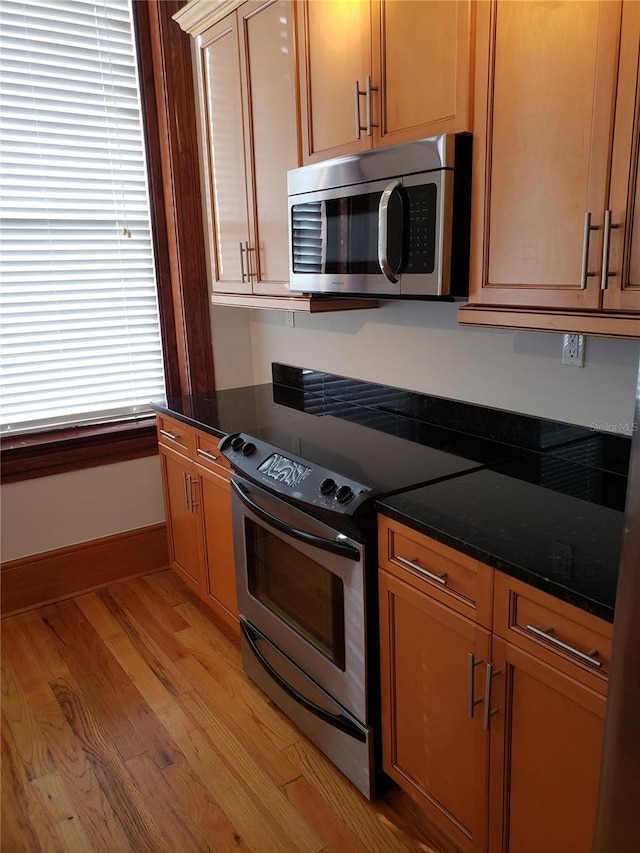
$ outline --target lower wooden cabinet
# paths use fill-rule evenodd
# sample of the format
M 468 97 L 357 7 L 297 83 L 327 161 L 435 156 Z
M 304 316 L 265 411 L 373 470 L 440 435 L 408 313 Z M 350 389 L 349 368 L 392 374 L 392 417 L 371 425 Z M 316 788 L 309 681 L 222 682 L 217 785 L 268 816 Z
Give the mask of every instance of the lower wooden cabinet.
M 486 837 L 488 744 L 478 700 L 482 695 L 482 680 L 475 677 L 489 657 L 490 635 L 488 631 L 436 601 L 415 586 L 383 571 L 380 575 L 383 693 L 383 759 L 385 771 L 420 803 L 430 816 L 463 850 L 478 851 L 483 849 Z M 473 669 L 473 680 L 468 676 Z
M 490 851 L 497 853 L 539 853 L 543 850 L 591 853 L 595 825 L 606 698 L 573 678 L 499 638 L 493 638 L 491 659 L 498 674 L 492 681 L 491 709 L 497 711 L 491 722 L 490 790 L 491 794 Z
M 159 446 L 171 566 L 227 625 L 238 633 L 238 613 L 236 596 L 230 491 L 230 469 L 227 462 L 217 451 L 217 439 L 163 415 L 158 418 Z
M 456 586 L 463 566 L 470 570 L 470 557 L 459 554 L 460 570 L 442 572 L 445 562 L 452 566 L 457 552 L 382 516 L 379 523 L 380 567 L 379 571 L 384 769 L 461 849 L 470 853 L 537 853 L 544 852 L 591 853 L 597 804 L 612 625 L 477 562 L 475 571 L 477 598 L 494 603 L 490 621 L 470 618 L 473 608 L 463 609 Z M 413 557 L 408 560 L 399 553 L 398 543 Z
M 197 506 L 198 501 L 194 499 L 195 485 L 198 479 L 194 477 L 194 466 L 188 459 L 173 451 L 160 446 L 159 451 L 163 483 L 170 560 L 172 568 L 193 588 L 200 593 L 203 582 L 203 570 L 199 542 L 201 521 Z

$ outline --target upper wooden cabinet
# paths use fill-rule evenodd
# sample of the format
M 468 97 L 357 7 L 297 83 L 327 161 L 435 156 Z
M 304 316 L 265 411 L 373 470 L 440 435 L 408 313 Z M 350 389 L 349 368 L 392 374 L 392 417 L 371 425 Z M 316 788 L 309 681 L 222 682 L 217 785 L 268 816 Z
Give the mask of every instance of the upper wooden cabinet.
M 464 322 L 634 337 L 640 333 L 639 318 L 617 318 L 606 311 L 640 311 L 640 289 L 636 284 L 633 230 L 638 141 L 637 112 L 638 55 L 640 28 L 639 4 L 614 2 L 519 2 L 494 0 L 477 4 L 476 29 L 474 180 L 472 210 L 472 258 L 470 307 L 461 309 L 460 320 Z M 550 311 L 564 312 L 553 320 Z
M 264 2 L 248 2 L 200 35 L 197 56 L 207 180 L 207 220 L 211 227 L 208 234 L 213 290 L 229 293 L 268 295 L 290 295 L 288 284 L 288 239 L 286 171 L 299 165 L 297 132 L 298 124 L 294 70 L 294 5 L 286 0 L 268 0 Z
M 418 2 L 407 0 L 303 0 L 299 4 L 299 65 L 301 86 L 303 161 L 313 162 L 379 146 L 423 138 L 442 133 L 469 130 L 470 37 L 475 4 L 462 0 L 443 0 L 439 2 Z

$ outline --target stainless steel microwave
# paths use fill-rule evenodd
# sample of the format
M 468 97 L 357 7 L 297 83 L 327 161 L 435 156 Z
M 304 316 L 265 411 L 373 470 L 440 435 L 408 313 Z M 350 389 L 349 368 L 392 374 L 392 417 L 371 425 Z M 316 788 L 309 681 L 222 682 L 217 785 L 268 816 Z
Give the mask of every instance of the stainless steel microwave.
M 290 286 L 292 291 L 347 296 L 370 296 L 428 298 L 455 298 L 468 294 L 469 226 L 471 146 L 471 134 L 440 136 L 343 157 L 288 171 Z

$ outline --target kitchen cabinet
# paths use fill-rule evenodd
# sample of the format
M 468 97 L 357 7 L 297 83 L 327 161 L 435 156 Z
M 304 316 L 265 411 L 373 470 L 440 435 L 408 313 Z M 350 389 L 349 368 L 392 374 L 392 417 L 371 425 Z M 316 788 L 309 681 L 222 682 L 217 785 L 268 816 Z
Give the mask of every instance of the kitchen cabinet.
M 637 242 L 633 233 L 638 140 L 638 55 L 640 16 L 635 2 L 517 2 L 494 0 L 476 5 L 474 148 L 470 304 L 460 309 L 460 322 L 465 323 L 632 337 L 640 336 L 640 291 L 636 269 Z
M 296 72 L 295 4 L 289 0 L 249 0 L 245 3 L 192 0 L 175 17 L 181 27 L 193 37 L 194 71 L 198 94 L 200 150 L 204 206 L 203 213 L 212 303 L 239 307 L 276 308 L 312 313 L 377 307 L 377 300 L 348 300 L 309 296 L 289 290 L 287 171 L 300 165 L 300 132 Z
M 470 130 L 470 41 L 475 4 L 461 0 L 443 0 L 437 3 L 417 2 L 410 0 L 303 0 L 299 4 L 299 68 L 302 114 L 303 162 L 313 162 L 385 145 L 399 143 L 444 133 Z
M 379 579 L 383 716 L 383 765 L 386 772 L 421 805 L 428 815 L 464 852 L 485 850 L 487 811 L 488 738 L 484 729 L 481 704 L 483 668 L 490 657 L 490 637 L 492 569 L 421 536 L 386 518 L 380 518 L 379 533 L 380 574 Z
M 599 619 L 383 516 L 379 520 L 381 654 L 384 769 L 465 852 L 526 853 L 546 849 L 588 853 L 591 849 L 595 820 L 612 627 Z
M 231 515 L 230 488 L 230 467 L 217 448 L 218 440 L 177 420 L 158 414 L 158 436 L 171 568 L 198 594 L 220 619 L 238 633 L 238 613 L 235 586 L 235 569 Z
M 270 0 L 266 2 L 248 2 L 203 33 L 198 40 L 200 96 L 207 168 L 211 192 L 208 200 L 210 251 L 213 272 L 212 287 L 214 291 L 271 295 L 288 295 L 288 239 L 286 171 L 298 165 L 297 111 L 293 60 L 294 52 L 294 13 L 292 3 L 285 0 Z

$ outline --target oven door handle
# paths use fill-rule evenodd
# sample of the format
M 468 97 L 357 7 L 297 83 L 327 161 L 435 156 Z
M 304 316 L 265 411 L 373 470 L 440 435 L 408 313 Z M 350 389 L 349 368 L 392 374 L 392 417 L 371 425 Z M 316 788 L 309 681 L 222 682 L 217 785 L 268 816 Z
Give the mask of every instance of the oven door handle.
M 301 693 L 287 682 L 268 661 L 260 651 L 255 640 L 260 639 L 260 635 L 245 620 L 241 618 L 240 626 L 249 645 L 257 660 L 274 681 L 293 699 L 304 708 L 328 724 L 353 737 L 360 742 L 366 742 L 366 733 L 345 714 L 332 714 L 321 707 Z
M 274 528 L 298 540 L 316 547 L 351 559 L 355 561 L 360 561 L 360 553 L 358 549 L 348 543 L 324 538 L 292 526 L 271 514 L 252 500 L 244 486 L 231 478 L 231 485 L 240 499 L 254 514 Z

